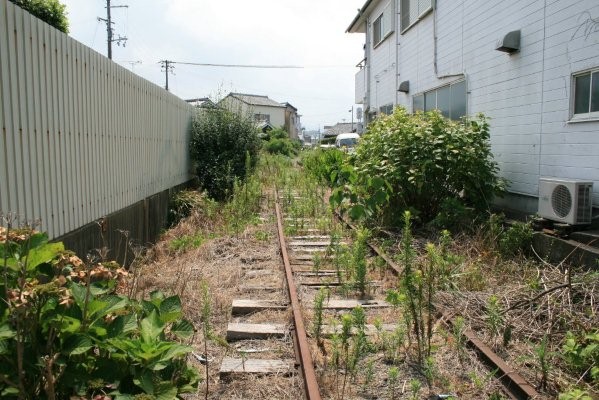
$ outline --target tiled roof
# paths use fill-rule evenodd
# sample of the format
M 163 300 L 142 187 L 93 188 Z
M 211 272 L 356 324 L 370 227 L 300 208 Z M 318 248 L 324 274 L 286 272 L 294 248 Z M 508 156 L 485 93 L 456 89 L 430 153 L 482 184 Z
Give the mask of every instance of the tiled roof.
M 324 131 L 324 136 L 337 136 L 338 134 L 345 133 L 351 133 L 352 131 L 352 123 L 337 123 L 337 124 Z M 354 131 L 357 127 L 357 123 L 354 123 L 353 125 Z
M 228 95 L 238 99 L 245 103 L 250 105 L 261 106 L 268 106 L 272 107 L 285 108 L 285 106 L 273 100 L 268 98 L 268 96 L 254 95 L 250 94 L 236 93 L 231 93 Z

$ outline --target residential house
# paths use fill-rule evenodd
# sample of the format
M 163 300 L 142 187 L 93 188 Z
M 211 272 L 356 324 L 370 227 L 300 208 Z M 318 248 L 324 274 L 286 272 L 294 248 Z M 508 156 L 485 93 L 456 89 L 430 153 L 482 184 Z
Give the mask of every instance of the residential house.
M 537 211 L 540 177 L 550 177 L 594 181 L 593 204 L 599 208 L 599 2 L 595 0 L 506 0 L 502 1 L 460 0 L 367 0 L 346 31 L 365 34 L 364 58 L 356 77 L 356 103 L 363 104 L 367 121 L 380 112 L 389 113 L 395 105 L 402 105 L 411 111 L 437 109 L 453 119 L 482 112 L 491 118 L 491 142 L 494 156 L 500 167 L 500 174 L 510 181 L 509 195 L 498 203 L 530 214 Z
M 344 123 L 338 123 L 334 125 L 330 126 L 324 126 L 324 130 L 323 137 L 334 137 L 342 133 L 347 133 L 358 132 L 358 128 L 361 128 L 361 124 L 356 122 L 352 123 L 348 123 L 342 122 Z
M 286 106 L 271 99 L 266 96 L 249 94 L 235 93 L 229 93 L 224 99 L 219 102 L 220 105 L 234 111 L 249 115 L 255 120 L 257 126 L 285 127 L 285 120 Z
M 281 104 L 285 107 L 285 120 L 284 129 L 288 132 L 290 139 L 299 139 L 299 133 L 301 130 L 300 117 L 297 112 L 299 110 L 287 102 Z
M 202 97 L 204 98 L 199 98 L 189 99 L 185 100 L 186 102 L 195 107 L 201 109 L 213 109 L 217 107 L 217 106 L 213 101 L 206 97 Z

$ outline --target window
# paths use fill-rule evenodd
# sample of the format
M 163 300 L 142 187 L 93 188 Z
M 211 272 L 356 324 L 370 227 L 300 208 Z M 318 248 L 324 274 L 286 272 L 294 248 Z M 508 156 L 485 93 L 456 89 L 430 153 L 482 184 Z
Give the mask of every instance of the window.
M 465 81 L 461 81 L 413 96 L 413 111 L 430 111 L 436 109 L 440 111 L 445 117 L 457 120 L 466 115 L 466 100 L 467 94 Z
M 393 10 L 392 8 L 393 2 L 390 2 L 386 7 L 384 11 L 376 18 L 373 24 L 373 47 L 375 47 L 385 39 L 393 30 Z
M 254 114 L 254 120 L 257 122 L 265 122 L 270 123 L 270 115 L 268 114 Z
M 400 19 L 401 17 L 401 31 L 404 31 L 423 17 L 425 13 L 432 9 L 432 0 L 401 0 Z
M 381 106 L 379 109 L 380 113 L 385 113 L 383 114 L 389 115 L 393 113 L 393 104 L 386 104 L 388 105 Z
M 574 76 L 573 119 L 580 119 L 599 118 L 599 69 L 580 74 Z

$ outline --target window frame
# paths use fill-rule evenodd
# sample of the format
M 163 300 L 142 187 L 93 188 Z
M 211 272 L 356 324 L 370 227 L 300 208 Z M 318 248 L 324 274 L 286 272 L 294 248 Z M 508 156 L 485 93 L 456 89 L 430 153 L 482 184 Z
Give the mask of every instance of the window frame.
M 427 14 L 431 12 L 435 6 L 435 0 L 431 0 L 430 6 L 424 9 L 423 11 L 419 12 L 415 19 L 412 21 L 410 21 L 409 16 L 410 12 L 409 11 L 410 6 L 411 8 L 411 3 L 419 4 L 419 0 L 404 0 L 400 0 L 400 34 L 403 34 L 410 29 L 424 18 Z M 408 24 L 404 27 L 402 23 L 404 14 L 404 1 L 408 3 Z
M 396 0 L 391 0 L 389 3 L 372 23 L 372 47 L 373 49 L 377 47 L 382 43 L 395 31 L 394 26 L 394 1 Z M 379 26 L 378 33 L 379 37 L 377 42 L 375 39 L 376 26 L 378 22 Z
M 437 106 L 439 89 L 449 88 L 449 107 L 448 116 L 443 116 L 454 121 L 460 121 L 464 117 L 468 115 L 468 88 L 466 79 L 460 79 L 428 90 L 417 93 L 412 96 L 412 113 L 416 113 L 418 111 L 427 112 L 427 103 L 426 101 L 427 95 L 434 96 L 435 102 L 435 106 L 429 110 L 438 110 L 442 112 Z M 465 86 L 465 114 L 457 118 L 452 118 L 451 114 L 454 105 L 452 87 L 463 83 Z M 416 104 L 415 100 L 418 96 L 422 98 L 422 108 L 416 109 Z
M 571 89 L 570 112 L 570 122 L 599 121 L 599 110 L 595 111 L 591 111 L 593 96 L 593 79 L 599 79 L 599 66 L 581 71 L 572 74 L 571 79 Z M 576 78 L 588 75 L 590 76 L 589 85 L 589 111 L 585 113 L 575 113 L 576 107 Z M 596 96 L 599 96 L 599 91 L 597 91 Z M 599 102 L 599 99 L 595 100 Z

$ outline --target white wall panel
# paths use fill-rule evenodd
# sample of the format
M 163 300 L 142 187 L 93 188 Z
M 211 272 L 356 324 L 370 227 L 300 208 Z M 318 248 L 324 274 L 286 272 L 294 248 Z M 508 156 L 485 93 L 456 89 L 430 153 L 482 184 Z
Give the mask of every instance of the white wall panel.
M 24 220 L 42 219 L 42 227 L 52 237 L 63 235 L 103 216 L 119 210 L 156 193 L 185 182 L 189 179 L 188 137 L 192 108 L 182 100 L 132 73 L 37 19 L 5 0 L 0 0 L 0 125 L 2 132 L 0 139 L 0 212 L 16 212 Z

